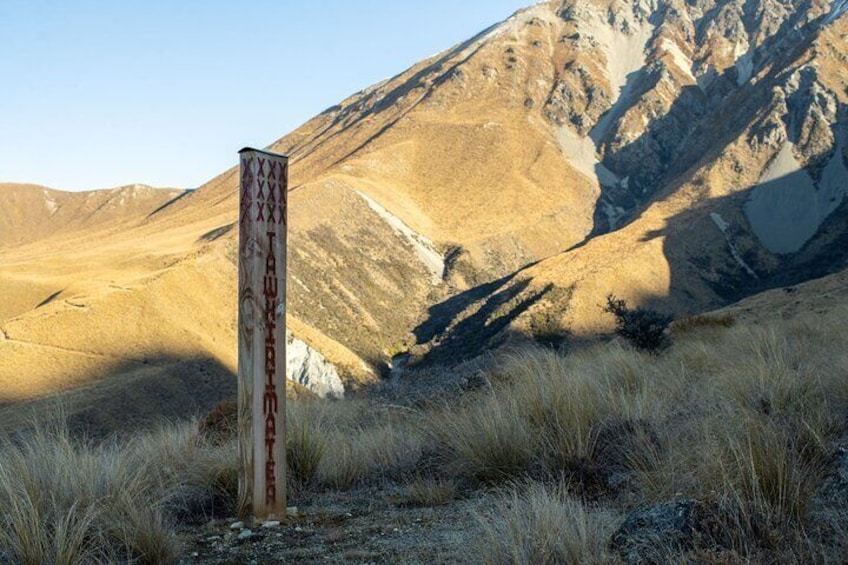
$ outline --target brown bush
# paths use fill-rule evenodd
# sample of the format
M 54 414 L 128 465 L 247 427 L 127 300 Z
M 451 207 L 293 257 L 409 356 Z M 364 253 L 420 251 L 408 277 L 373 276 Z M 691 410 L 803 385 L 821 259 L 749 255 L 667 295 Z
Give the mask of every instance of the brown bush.
M 225 400 L 218 403 L 200 423 L 198 429 L 199 437 L 208 442 L 214 445 L 221 445 L 237 437 L 238 423 L 238 408 L 236 400 Z

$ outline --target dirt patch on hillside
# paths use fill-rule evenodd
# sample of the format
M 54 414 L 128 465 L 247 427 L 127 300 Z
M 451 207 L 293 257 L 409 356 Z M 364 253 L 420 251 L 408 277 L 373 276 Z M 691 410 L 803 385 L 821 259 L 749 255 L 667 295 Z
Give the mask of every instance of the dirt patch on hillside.
M 369 487 L 350 492 L 329 492 L 315 496 L 297 508 L 297 514 L 272 527 L 253 526 L 248 537 L 244 528 L 232 528 L 236 517 L 214 520 L 203 526 L 183 529 L 184 551 L 180 563 L 212 564 L 285 562 L 300 563 L 467 563 L 475 561 L 470 547 L 481 532 L 473 513 L 491 503 L 489 494 L 476 494 L 472 498 L 437 507 L 417 507 L 409 505 L 403 488 L 391 485 L 386 487 Z

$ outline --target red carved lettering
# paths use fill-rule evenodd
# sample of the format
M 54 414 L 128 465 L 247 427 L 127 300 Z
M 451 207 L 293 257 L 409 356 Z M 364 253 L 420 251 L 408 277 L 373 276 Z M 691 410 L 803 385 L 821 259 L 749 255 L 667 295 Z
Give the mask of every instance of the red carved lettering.
M 263 409 L 264 413 L 268 414 L 269 413 L 276 414 L 278 410 L 278 397 L 276 393 L 274 385 L 268 385 L 265 389 Z
M 274 231 L 268 231 L 268 255 L 266 259 L 264 279 L 264 287 L 265 305 L 264 314 L 266 335 L 265 340 L 265 373 L 266 381 L 263 399 L 263 411 L 265 418 L 265 428 L 264 432 L 266 452 L 265 475 L 265 482 L 266 504 L 273 505 L 276 501 L 276 486 L 274 449 L 276 442 L 276 430 L 278 407 L 278 398 L 274 382 L 276 374 L 276 311 L 278 291 L 278 280 L 276 270 L 276 258 L 274 254 L 274 239 L 276 235 Z
M 265 356 L 265 366 L 266 376 L 267 380 L 272 381 L 275 372 L 276 362 L 276 353 L 275 349 L 274 344 L 269 344 L 266 339 Z
M 265 429 L 265 433 L 266 437 L 271 437 L 275 435 L 276 427 L 276 418 L 274 412 L 266 411 Z

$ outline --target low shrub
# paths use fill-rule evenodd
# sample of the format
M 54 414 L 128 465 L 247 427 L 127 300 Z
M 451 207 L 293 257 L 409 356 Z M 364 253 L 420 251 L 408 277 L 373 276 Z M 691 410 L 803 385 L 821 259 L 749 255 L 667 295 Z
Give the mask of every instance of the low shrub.
M 604 311 L 613 315 L 616 320 L 616 333 L 625 339 L 632 345 L 638 349 L 652 353 L 656 353 L 669 345 L 669 338 L 666 330 L 672 321 L 671 317 L 651 309 L 641 308 L 629 308 L 624 299 L 619 299 L 609 293 Z

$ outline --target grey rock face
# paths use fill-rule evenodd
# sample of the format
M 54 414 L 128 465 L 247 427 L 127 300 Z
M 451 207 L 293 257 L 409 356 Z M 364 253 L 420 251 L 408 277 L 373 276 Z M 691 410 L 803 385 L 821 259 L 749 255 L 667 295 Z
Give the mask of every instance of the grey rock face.
M 344 394 L 344 387 L 335 367 L 318 352 L 299 339 L 294 338 L 292 334 L 287 332 L 286 337 L 286 366 L 287 378 L 302 385 L 320 397 L 342 398 Z
M 819 82 L 816 69 L 812 66 L 806 66 L 792 73 L 785 86 L 787 111 L 786 117 L 789 139 L 795 144 L 797 156 L 801 164 L 808 167 L 821 167 L 832 155 L 835 145 L 835 138 L 831 127 L 837 120 L 838 102 L 837 97 Z
M 818 81 L 815 65 L 807 65 L 786 74 L 763 75 L 764 68 L 786 66 L 799 42 L 815 33 L 822 19 L 830 21 L 844 11 L 842 0 L 831 2 L 717 0 L 661 0 L 654 2 L 612 2 L 604 24 L 598 22 L 589 3 L 566 2 L 559 15 L 566 23 L 560 43 L 572 49 L 566 53 L 593 53 L 589 60 L 568 58 L 558 72 L 545 110 L 547 118 L 557 127 L 569 126 L 579 135 L 593 138 L 601 165 L 628 183 L 615 185 L 601 181 L 603 200 L 628 214 L 652 197 L 659 188 L 698 162 L 705 152 L 696 141 L 709 133 L 716 117 L 728 112 L 727 104 L 734 108 L 734 118 L 722 118 L 728 123 L 754 120 L 761 101 L 752 95 L 760 81 L 780 83 L 779 132 L 759 131 L 758 136 L 788 135 L 801 165 L 818 175 L 837 147 L 832 131 L 838 115 L 838 98 Z M 644 51 L 644 66 L 627 74 L 627 83 L 620 89 L 615 84 L 612 61 L 624 59 L 633 51 Z M 609 34 L 626 35 L 647 21 L 651 30 L 645 45 L 628 45 L 626 49 L 609 40 Z M 767 137 L 756 141 L 780 148 L 784 140 Z M 596 216 L 596 224 L 605 232 L 603 214 Z

